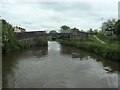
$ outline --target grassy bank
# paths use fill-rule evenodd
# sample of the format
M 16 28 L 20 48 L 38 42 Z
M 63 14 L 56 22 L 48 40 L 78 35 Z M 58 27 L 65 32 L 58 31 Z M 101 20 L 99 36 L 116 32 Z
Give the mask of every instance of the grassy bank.
M 103 41 L 110 44 L 120 44 L 120 43 L 119 39 L 115 36 L 107 36 L 101 33 L 99 33 L 95 35 Z
M 94 40 L 90 40 L 92 39 L 85 41 L 75 41 L 77 40 L 72 41 L 62 40 L 59 42 L 63 45 L 70 46 L 82 49 L 92 52 L 94 52 L 103 57 L 111 60 L 118 61 L 120 62 L 120 60 L 118 56 L 119 54 L 120 56 L 120 45 L 111 43 L 110 45 L 110 43 L 106 44 L 101 44 L 101 43 Z

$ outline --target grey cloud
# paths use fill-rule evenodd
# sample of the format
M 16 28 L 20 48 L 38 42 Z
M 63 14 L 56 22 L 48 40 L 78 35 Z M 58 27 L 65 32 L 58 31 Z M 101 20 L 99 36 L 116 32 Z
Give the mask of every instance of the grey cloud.
M 48 3 L 44 2 L 40 5 L 44 8 L 47 8 L 52 9 L 58 11 L 70 11 L 68 10 L 72 11 L 70 10 L 76 10 L 74 11 L 79 10 L 77 11 L 82 10 L 86 10 L 91 9 L 91 7 L 89 3 L 85 2 L 78 2 L 80 3 L 76 2 L 48 2 L 50 3 L 46 2 Z M 39 4 L 39 3 L 38 2 L 38 4 Z
M 26 2 L 28 3 L 10 3 L 4 4 L 2 10 L 0 8 L 0 10 L 2 13 L 2 17 L 6 19 L 9 22 L 14 25 L 18 25 L 19 26 L 24 27 L 28 30 L 38 30 L 45 29 L 50 30 L 52 29 L 59 30 L 60 26 L 64 25 L 68 25 L 71 27 L 76 27 L 78 28 L 87 30 L 89 28 L 96 28 L 100 27 L 101 22 L 102 22 L 101 18 L 106 18 L 104 19 L 113 18 L 117 18 L 116 12 L 117 13 L 116 7 L 116 3 L 104 3 L 104 6 L 102 1 L 102 3 L 83 2 L 73 2 L 75 3 L 67 2 L 49 2 L 35 3 L 37 2 L 32 3 Z M 111 9 L 108 8 L 112 7 L 111 8 Z M 13 6 L 15 7 L 10 7 Z

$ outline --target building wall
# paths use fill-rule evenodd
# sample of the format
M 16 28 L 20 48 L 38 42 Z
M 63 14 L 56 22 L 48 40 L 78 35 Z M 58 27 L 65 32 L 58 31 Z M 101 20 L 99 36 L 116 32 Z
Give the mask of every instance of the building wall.
M 25 29 L 20 28 L 16 27 L 14 27 L 14 32 L 17 32 L 15 33 L 20 32 L 25 32 Z

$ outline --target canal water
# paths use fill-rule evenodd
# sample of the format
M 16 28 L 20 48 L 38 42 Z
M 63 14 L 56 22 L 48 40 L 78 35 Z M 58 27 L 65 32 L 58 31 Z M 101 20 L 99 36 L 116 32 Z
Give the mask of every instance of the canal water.
M 0 46 L 0 89 L 2 89 L 2 50 Z
M 12 52 L 3 56 L 3 68 L 2 66 L 3 72 L 2 74 L 3 78 L 3 88 L 117 88 L 118 86 L 118 74 L 120 70 L 118 70 L 118 64 L 109 60 L 106 60 L 98 56 L 93 53 L 89 53 L 85 51 L 78 49 L 73 48 L 60 45 L 58 42 L 54 42 L 49 41 L 48 43 L 48 47 L 32 48 L 28 49 L 18 52 Z

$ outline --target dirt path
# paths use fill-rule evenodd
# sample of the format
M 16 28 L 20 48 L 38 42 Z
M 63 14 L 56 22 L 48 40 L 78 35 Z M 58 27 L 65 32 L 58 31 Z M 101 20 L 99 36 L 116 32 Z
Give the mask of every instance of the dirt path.
M 103 41 L 98 38 L 97 36 L 93 35 L 94 38 L 103 44 L 105 44 L 107 43 Z

